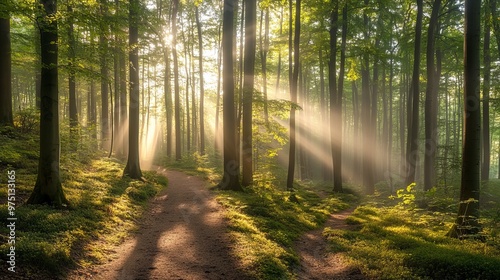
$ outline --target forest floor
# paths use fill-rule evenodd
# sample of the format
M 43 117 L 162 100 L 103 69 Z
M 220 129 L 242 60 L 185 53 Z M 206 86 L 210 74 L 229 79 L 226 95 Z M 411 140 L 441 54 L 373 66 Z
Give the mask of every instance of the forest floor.
M 342 258 L 341 253 L 332 253 L 328 248 L 328 243 L 323 234 L 324 228 L 351 230 L 355 226 L 346 224 L 346 218 L 351 215 L 355 208 L 355 206 L 340 212 L 331 214 L 323 226 L 319 228 L 306 233 L 296 243 L 296 250 L 300 257 L 301 265 L 296 272 L 298 279 L 315 279 L 319 280 L 324 279 L 337 279 L 341 280 L 348 279 L 369 279 L 362 274 L 360 270 L 350 265 Z
M 233 243 L 229 234 L 223 208 L 210 193 L 203 179 L 177 171 L 156 167 L 157 172 L 167 177 L 169 181 L 168 186 L 151 201 L 147 211 L 140 222 L 138 232 L 111 250 L 107 263 L 73 273 L 68 279 L 74 280 L 87 279 L 115 279 L 123 280 L 132 279 L 136 280 L 143 279 L 252 279 L 249 273 L 245 272 L 234 253 Z M 301 265 L 295 272 L 298 279 L 366 279 L 359 270 L 351 267 L 339 254 L 328 252 L 328 244 L 322 233 L 325 227 L 340 229 L 350 229 L 345 220 L 355 208 L 351 208 L 332 215 L 322 227 L 308 232 L 297 241 L 295 248 L 300 258 Z
M 80 272 L 71 279 L 118 279 L 123 280 L 132 279 L 136 280 L 143 279 L 249 279 L 240 267 L 236 258 L 232 252 L 231 243 L 222 208 L 212 196 L 206 186 L 206 182 L 194 176 L 187 175 L 181 172 L 159 168 L 155 170 L 169 179 L 169 185 L 151 203 L 150 207 L 143 216 L 138 232 L 113 250 L 108 263 L 92 267 L 90 271 Z

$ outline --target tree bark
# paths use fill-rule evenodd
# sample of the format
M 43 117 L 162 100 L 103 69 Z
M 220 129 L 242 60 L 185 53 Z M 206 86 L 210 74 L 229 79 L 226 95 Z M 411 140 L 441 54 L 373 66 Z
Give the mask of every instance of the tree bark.
M 0 11 L 0 125 L 6 125 L 13 126 L 12 96 L 11 71 L 11 52 L 10 29 L 10 13 L 8 5 L 9 1 L 5 0 L 2 0 L 2 6 L 5 10 Z
M 416 181 L 415 174 L 416 166 L 418 163 L 418 145 L 419 111 L 419 77 L 420 65 L 421 43 L 422 20 L 423 12 L 423 0 L 417 0 L 417 19 L 415 27 L 415 37 L 414 58 L 411 91 L 409 95 L 409 107 L 410 111 L 408 113 L 409 124 L 408 131 L 408 150 L 406 156 L 407 171 L 405 184 L 408 185 Z
M 237 158 L 236 140 L 235 95 L 233 68 L 233 44 L 232 40 L 234 36 L 234 4 L 235 0 L 224 0 L 222 44 L 223 66 L 223 126 L 223 131 L 224 145 L 223 143 L 224 155 L 223 163 L 224 172 L 222 181 L 218 185 L 219 188 L 237 191 L 241 191 L 242 189 L 239 179 L 239 162 Z
M 434 60 L 435 52 L 435 46 L 439 12 L 441 4 L 441 0 L 435 0 L 433 4 L 431 16 L 428 28 L 427 41 L 426 65 L 427 67 L 427 84 L 425 104 L 425 136 L 426 140 L 425 144 L 424 161 L 424 190 L 430 190 L 435 185 L 436 175 L 436 163 L 436 152 L 438 143 L 437 132 L 437 114 L 439 77 L 436 76 L 437 72 Z
M 480 230 L 479 219 L 480 174 L 480 140 L 481 136 L 480 103 L 479 95 L 480 83 L 480 20 L 481 0 L 465 0 L 465 9 L 464 76 L 464 117 L 465 115 L 464 126 L 462 158 L 462 168 L 460 198 L 460 204 L 457 218 L 455 224 L 448 234 L 453 237 L 463 238 L 468 236 L 477 234 Z
M 34 189 L 26 204 L 42 204 L 46 203 L 59 207 L 66 207 L 69 203 L 63 192 L 60 176 L 59 110 L 58 105 L 59 98 L 58 87 L 58 22 L 54 18 L 57 12 L 57 2 L 54 0 L 40 0 L 43 11 L 39 21 L 40 31 L 41 57 L 42 68 L 41 71 L 41 98 L 40 121 L 40 152 L 38 168 L 38 175 Z
M 245 38 L 244 61 L 243 103 L 242 147 L 242 185 L 247 186 L 251 184 L 253 180 L 253 159 L 252 130 L 252 110 L 254 86 L 255 60 L 256 48 L 256 0 L 245 0 Z
M 101 142 L 102 148 L 107 149 L 109 148 L 109 114 L 108 79 L 109 81 L 108 72 L 107 59 L 108 53 L 107 32 L 107 22 L 104 20 L 107 16 L 107 12 L 106 1 L 100 0 L 100 11 L 102 19 L 100 24 L 99 45 L 100 57 L 101 91 Z
M 199 68 L 200 90 L 200 107 L 199 111 L 200 133 L 200 154 L 203 155 L 205 154 L 205 135 L 204 112 L 204 80 L 203 57 L 203 45 L 202 26 L 200 20 L 199 13 L 199 9 L 197 5 L 195 9 L 196 22 L 198 37 L 199 62 Z
M 489 4 L 486 2 L 485 9 L 484 31 L 483 48 L 483 61 L 484 65 L 483 80 L 483 116 L 482 120 L 483 124 L 483 133 L 482 137 L 483 145 L 483 151 L 481 169 L 481 181 L 489 181 L 490 159 L 491 148 L 490 143 L 489 106 L 490 84 L 491 61 L 490 48 L 491 19 Z
M 181 137 L 182 132 L 181 129 L 180 102 L 179 76 L 178 65 L 178 57 L 176 48 L 177 42 L 177 16 L 179 7 L 179 0 L 173 0 L 172 23 L 171 31 L 172 33 L 172 46 L 174 46 L 172 49 L 173 56 L 174 70 L 174 106 L 175 128 L 175 159 L 180 160 L 182 156 L 181 153 L 181 146 L 182 148 Z
M 296 143 L 295 110 L 295 105 L 297 102 L 297 93 L 298 79 L 300 63 L 300 28 L 301 0 L 296 0 L 295 22 L 294 39 L 294 48 L 293 53 L 294 61 L 292 77 L 290 81 L 290 94 L 291 98 L 292 106 L 290 113 L 290 145 L 289 158 L 287 178 L 287 190 L 292 191 L 294 190 L 293 185 L 294 180 Z M 292 18 L 292 14 L 290 14 L 290 23 Z
M 138 43 L 139 10 L 140 7 L 139 0 L 130 0 L 129 13 L 129 77 L 130 84 L 129 91 L 129 148 L 127 164 L 124 171 L 124 176 L 127 176 L 133 179 L 142 179 L 142 172 L 140 167 L 139 148 L 139 101 L 140 97 L 139 78 L 139 66 Z
M 363 184 L 365 188 L 365 194 L 374 194 L 374 187 L 373 168 L 371 148 L 373 144 L 371 122 L 371 105 L 369 83 L 369 55 L 367 51 L 363 53 L 361 74 L 362 78 L 362 124 L 363 140 L 362 144 L 363 158 Z M 368 34 L 369 24 L 368 15 L 365 8 L 363 15 L 364 27 L 364 38 L 368 43 L 370 39 Z M 368 7 L 368 0 L 364 0 L 365 7 Z
M 341 117 L 341 107 L 339 107 L 339 101 L 336 77 L 337 66 L 336 62 L 337 50 L 338 15 L 338 1 L 332 1 L 333 7 L 330 20 L 331 20 L 330 35 L 330 47 L 329 70 L 329 82 L 330 104 L 330 141 L 332 158 L 334 191 L 342 191 L 341 175 L 339 173 L 341 170 L 341 164 L 339 164 L 340 155 L 339 151 L 341 138 L 337 137 L 342 133 L 339 120 Z

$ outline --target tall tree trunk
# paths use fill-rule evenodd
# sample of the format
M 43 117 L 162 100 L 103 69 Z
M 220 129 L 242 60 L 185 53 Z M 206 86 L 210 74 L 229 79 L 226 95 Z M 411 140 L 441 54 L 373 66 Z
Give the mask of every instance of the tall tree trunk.
M 239 162 L 237 159 L 236 139 L 235 106 L 235 94 L 233 70 L 233 44 L 232 40 L 234 36 L 234 4 L 235 0 L 224 0 L 222 44 L 223 64 L 223 120 L 224 156 L 223 165 L 224 171 L 223 178 L 218 187 L 222 189 L 226 189 L 238 191 L 242 189 L 239 179 Z
M 430 190 L 435 185 L 436 175 L 436 163 L 435 165 L 438 141 L 437 136 L 437 119 L 438 93 L 439 77 L 436 77 L 437 72 L 435 62 L 434 64 L 435 46 L 439 12 L 441 4 L 441 0 L 435 0 L 433 4 L 431 16 L 428 28 L 426 61 L 427 67 L 427 84 L 425 104 L 425 136 L 426 140 L 425 144 L 424 161 L 424 190 Z
M 287 190 L 292 191 L 294 190 L 293 185 L 294 180 L 296 143 L 295 110 L 295 105 L 297 102 L 297 94 L 298 78 L 300 63 L 300 52 L 299 48 L 300 44 L 300 28 L 301 0 L 296 0 L 295 22 L 294 39 L 294 48 L 293 52 L 294 60 L 292 78 L 290 81 L 290 94 L 291 98 L 292 106 L 290 113 L 290 145 L 289 158 L 287 180 Z M 290 21 L 292 21 L 292 14 L 290 14 Z M 290 2 L 293 0 L 289 0 Z
M 415 37 L 414 58 L 411 91 L 409 95 L 409 103 L 412 103 L 407 107 L 410 109 L 408 112 L 409 125 L 408 130 L 408 138 L 407 143 L 409 148 L 406 155 L 407 171 L 405 184 L 408 185 L 416 181 L 415 174 L 416 166 L 418 163 L 418 138 L 419 116 L 419 76 L 420 66 L 421 44 L 422 19 L 423 11 L 423 0 L 417 0 L 417 19 L 415 27 Z
M 40 152 L 38 168 L 38 174 L 34 189 L 26 204 L 42 204 L 46 203 L 59 207 L 63 207 L 69 204 L 65 196 L 62 187 L 60 176 L 60 167 L 59 115 L 58 100 L 59 102 L 58 85 L 58 23 L 55 17 L 57 10 L 57 2 L 54 0 L 40 0 L 43 11 L 41 20 L 39 20 L 40 31 L 41 57 L 42 66 L 41 73 L 41 98 L 40 121 Z
M 125 51 L 123 47 L 120 47 L 119 54 L 119 65 L 120 71 L 119 69 L 120 78 L 119 76 L 120 84 L 120 127 L 119 131 L 120 131 L 119 135 L 121 139 L 120 141 L 121 145 L 121 154 L 123 157 L 127 157 L 128 147 L 128 136 L 126 127 L 128 123 L 127 98 L 127 79 L 126 75 L 127 73 L 126 68 L 126 64 L 127 56 Z M 119 42 L 120 46 L 124 41 L 120 38 Z
M 73 18 L 73 10 L 71 5 L 68 5 L 67 9 L 68 15 L 68 51 L 69 63 L 68 67 L 69 71 L 68 77 L 69 97 L 69 108 L 70 130 L 70 138 L 72 149 L 77 150 L 78 132 L 78 123 L 77 100 L 76 94 L 75 63 L 76 57 L 75 44 Z
M 181 147 L 182 146 L 181 139 L 181 127 L 180 104 L 180 94 L 179 83 L 178 58 L 177 51 L 175 47 L 173 47 L 172 50 L 173 54 L 174 72 L 174 104 L 175 126 L 175 159 L 180 161 L 181 157 Z M 172 23 L 172 47 L 177 45 L 177 16 L 179 7 L 179 0 L 173 0 Z
M 242 185 L 247 186 L 251 184 L 253 180 L 253 162 L 252 127 L 252 109 L 254 85 L 255 62 L 256 46 L 256 0 L 245 0 L 245 37 L 244 70 L 243 99 L 243 103 L 242 148 Z
M 338 87 L 336 107 L 337 117 L 336 119 L 337 123 L 336 127 L 337 131 L 335 153 L 333 154 L 334 160 L 334 191 L 339 192 L 343 191 L 342 185 L 343 181 L 342 172 L 342 161 L 343 147 L 342 143 L 343 139 L 343 131 L 342 106 L 343 92 L 345 71 L 346 51 L 347 29 L 347 20 L 348 22 L 347 13 L 347 1 L 342 10 L 342 30 L 340 66 Z
M 165 46 L 164 55 L 165 70 L 164 77 L 164 86 L 166 113 L 166 131 L 166 149 L 167 157 L 170 158 L 172 157 L 172 142 L 173 142 L 172 138 L 173 108 L 173 104 L 171 88 L 171 76 L 170 59 L 170 55 L 169 46 L 167 45 Z
M 455 224 L 448 234 L 449 236 L 461 238 L 476 234 L 480 231 L 479 216 L 480 176 L 480 141 L 481 135 L 480 131 L 481 125 L 479 90 L 480 86 L 480 18 L 481 0 L 465 0 L 465 23 L 464 62 L 464 116 L 466 116 L 464 123 L 463 145 L 462 156 L 462 168 L 460 198 L 458 214 Z
M 130 98 L 129 107 L 129 148 L 127 164 L 124 171 L 124 176 L 128 176 L 133 179 L 142 179 L 142 172 L 140 167 L 139 146 L 139 101 L 140 97 L 139 78 L 138 32 L 139 20 L 139 11 L 140 7 L 139 0 L 130 0 L 129 5 L 129 56 L 129 79 L 130 83 L 129 94 Z
M 108 76 L 107 55 L 108 57 L 107 28 L 107 21 L 103 19 L 107 17 L 107 2 L 103 0 L 100 0 L 100 11 L 102 19 L 100 27 L 99 42 L 100 59 L 101 87 L 101 142 L 102 148 L 107 149 L 109 148 L 109 124 L 108 83 L 109 78 Z
M 484 65 L 483 84 L 483 133 L 482 137 L 483 145 L 483 152 L 481 170 L 481 181 L 489 181 L 490 159 L 490 152 L 491 154 L 490 142 L 489 110 L 490 81 L 491 62 L 490 47 L 491 19 L 490 8 L 487 2 L 485 8 L 484 32 L 483 47 L 483 61 Z
M 200 154 L 203 155 L 205 154 L 205 135 L 204 112 L 204 79 L 203 56 L 203 45 L 202 26 L 200 21 L 199 10 L 198 6 L 196 6 L 195 10 L 196 22 L 198 37 L 199 62 L 199 68 L 200 90 L 200 107 L 199 111 L 200 133 Z
M 279 48 L 278 53 L 278 58 L 277 73 L 276 75 L 277 79 L 276 81 L 275 92 L 274 94 L 276 97 L 279 92 L 280 85 L 281 71 L 282 57 L 281 48 Z M 279 37 L 281 40 L 283 25 L 283 6 L 281 6 L 280 13 L 280 22 Z
M 7 6 L 9 2 L 8 0 L 1 0 L 1 6 L 5 8 L 0 13 L 0 125 L 8 125 L 13 126 L 12 97 L 11 70 L 11 52 L 10 29 L 10 8 Z
M 264 117 L 266 125 L 267 125 L 269 121 L 268 112 L 268 104 L 267 99 L 268 101 L 267 84 L 267 58 L 269 47 L 269 8 L 267 7 L 262 9 L 261 9 L 259 37 L 261 65 L 262 72 L 262 76 L 264 104 Z M 264 27 L 265 25 L 264 36 L 262 33 L 262 28 L 263 22 L 265 22 Z
M 368 52 L 364 52 L 362 62 L 361 77 L 362 75 L 362 124 L 363 140 L 362 145 L 363 161 L 362 159 L 363 167 L 363 184 L 365 188 L 365 194 L 374 194 L 374 189 L 373 166 L 371 149 L 373 144 L 372 133 L 373 129 L 371 127 L 372 123 L 370 119 L 371 117 L 371 105 L 369 83 L 369 56 Z M 366 8 L 363 14 L 364 28 L 364 40 L 368 42 L 370 40 L 368 32 L 369 26 L 369 20 Z M 364 0 L 365 7 L 368 7 L 369 1 Z
M 329 75 L 330 110 L 330 140 L 332 160 L 334 185 L 333 187 L 334 191 L 342 191 L 342 187 L 341 176 L 338 172 L 341 168 L 337 157 L 340 157 L 339 149 L 340 145 L 338 135 L 342 133 L 341 126 L 339 129 L 339 118 L 341 118 L 341 107 L 338 106 L 338 91 L 336 79 L 337 63 L 336 65 L 337 47 L 338 17 L 338 1 L 331 1 L 334 6 L 332 13 L 331 11 L 330 43 Z

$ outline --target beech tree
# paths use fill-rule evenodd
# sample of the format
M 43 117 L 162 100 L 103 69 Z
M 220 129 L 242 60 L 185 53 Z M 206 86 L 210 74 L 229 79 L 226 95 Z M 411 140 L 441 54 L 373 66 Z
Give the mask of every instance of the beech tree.
M 222 49 L 223 63 L 223 153 L 223 168 L 224 172 L 222 180 L 217 187 L 224 189 L 238 191 L 243 190 L 239 181 L 239 161 L 237 160 L 236 129 L 235 96 L 233 69 L 233 48 L 234 26 L 234 12 L 235 0 L 224 0 L 223 15 Z
M 139 79 L 138 35 L 139 19 L 139 8 L 140 10 L 139 0 L 130 0 L 129 7 L 129 74 L 130 78 L 129 99 L 129 147 L 127 164 L 124 171 L 124 175 L 134 179 L 142 179 L 142 172 L 140 167 L 139 148 L 139 102 L 140 98 Z
M 448 234 L 453 237 L 461 238 L 477 234 L 480 230 L 479 219 L 480 173 L 480 160 L 481 118 L 479 93 L 480 85 L 480 42 L 481 0 L 465 0 L 464 52 L 464 114 L 465 118 L 464 125 L 460 198 L 458 214 L 455 224 Z
M 27 202 L 29 204 L 42 204 L 46 203 L 59 207 L 63 207 L 69 204 L 64 194 L 61 182 L 60 173 L 59 109 L 58 72 L 58 22 L 55 18 L 57 11 L 57 4 L 56 0 L 40 0 L 41 8 L 37 19 L 40 29 L 41 61 L 41 97 L 40 120 L 40 153 L 38 167 L 38 174 L 34 189 Z
M 253 157 L 252 134 L 252 109 L 254 86 L 255 60 L 256 46 L 256 0 L 245 0 L 245 37 L 244 70 L 243 95 L 243 106 L 242 147 L 243 151 L 242 156 L 242 182 L 243 186 L 247 186 L 251 184 L 253 180 Z

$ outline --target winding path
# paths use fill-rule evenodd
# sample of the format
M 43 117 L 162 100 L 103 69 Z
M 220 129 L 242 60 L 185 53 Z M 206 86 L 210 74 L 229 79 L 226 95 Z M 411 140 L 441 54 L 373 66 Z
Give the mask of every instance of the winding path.
M 232 254 L 231 244 L 222 210 L 206 188 L 206 182 L 196 177 L 187 175 L 181 172 L 167 170 L 156 166 L 156 171 L 170 179 L 168 187 L 157 196 L 144 215 L 138 233 L 127 240 L 116 248 L 111 262 L 94 268 L 92 279 L 120 280 L 161 279 L 251 279 L 239 268 L 237 260 Z

